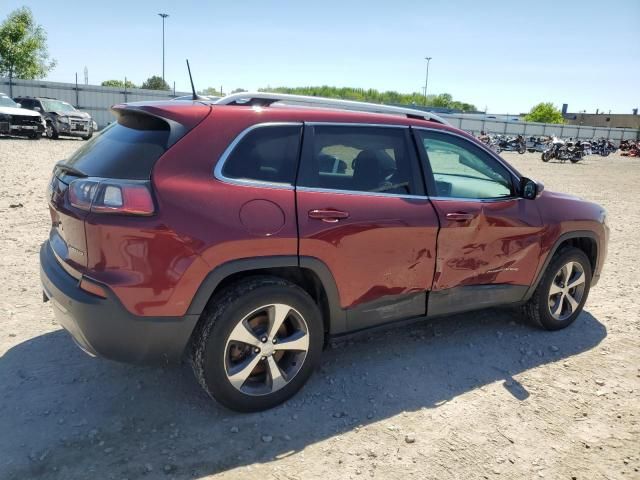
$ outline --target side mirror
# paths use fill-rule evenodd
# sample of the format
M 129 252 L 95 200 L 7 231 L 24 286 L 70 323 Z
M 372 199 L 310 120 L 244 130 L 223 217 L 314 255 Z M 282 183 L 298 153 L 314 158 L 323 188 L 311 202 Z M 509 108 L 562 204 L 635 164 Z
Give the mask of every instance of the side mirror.
M 523 177 L 520 181 L 520 194 L 522 198 L 532 200 L 536 198 L 541 194 L 544 189 L 544 186 L 541 182 L 537 182 L 529 178 Z
M 39 107 L 34 107 L 34 111 L 41 112 L 41 108 Z

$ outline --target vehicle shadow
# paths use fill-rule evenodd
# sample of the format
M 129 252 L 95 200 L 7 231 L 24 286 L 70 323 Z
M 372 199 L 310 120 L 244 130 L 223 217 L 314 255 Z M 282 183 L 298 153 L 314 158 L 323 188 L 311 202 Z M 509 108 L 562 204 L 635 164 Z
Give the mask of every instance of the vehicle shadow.
M 366 424 L 388 419 L 405 411 L 435 409 L 457 396 L 494 382 L 501 382 L 508 393 L 521 402 L 531 394 L 514 377 L 530 369 L 567 358 L 596 347 L 607 335 L 604 325 L 586 311 L 569 329 L 550 333 L 516 322 L 515 314 L 507 310 L 488 310 L 459 315 L 367 335 L 331 346 L 324 354 L 322 366 L 304 389 L 284 405 L 263 413 L 237 414 L 218 405 L 201 391 L 187 365 L 169 368 L 129 366 L 88 357 L 77 348 L 65 331 L 55 331 L 16 345 L 0 359 L 0 479 L 43 478 L 146 478 L 168 475 L 174 478 L 196 478 L 246 465 L 268 462 L 303 449 L 307 446 Z

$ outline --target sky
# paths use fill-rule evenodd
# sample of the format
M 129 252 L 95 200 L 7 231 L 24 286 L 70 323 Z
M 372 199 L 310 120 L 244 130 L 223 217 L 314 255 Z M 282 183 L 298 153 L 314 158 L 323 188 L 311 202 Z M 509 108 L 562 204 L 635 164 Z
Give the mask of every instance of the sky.
M 197 89 L 222 86 L 225 93 L 236 88 L 251 90 L 264 87 L 325 85 L 392 90 L 401 92 L 424 91 L 427 56 L 431 57 L 428 85 L 428 94 L 449 93 L 457 100 L 468 102 L 494 113 L 523 113 L 539 102 L 568 103 L 570 111 L 629 113 L 640 106 L 640 0 L 525 1 L 407 0 L 325 0 L 321 2 L 264 0 L 223 1 L 111 0 L 105 2 L 93 0 L 1 0 L 0 19 L 19 6 L 30 6 L 38 23 L 47 30 L 49 53 L 58 62 L 46 80 L 73 82 L 77 71 L 81 83 L 87 66 L 90 85 L 125 76 L 138 85 L 151 75 L 162 75 L 162 22 L 158 12 L 168 13 L 165 29 L 165 79 L 179 91 L 190 90 L 184 58 L 189 58 Z

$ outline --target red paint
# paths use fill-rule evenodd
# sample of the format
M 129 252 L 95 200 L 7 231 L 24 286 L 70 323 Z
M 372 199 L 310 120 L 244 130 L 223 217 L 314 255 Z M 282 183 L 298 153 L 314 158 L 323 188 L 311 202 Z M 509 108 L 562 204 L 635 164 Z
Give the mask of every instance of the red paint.
M 338 288 L 341 306 L 345 308 L 386 296 L 429 290 L 433 276 L 438 219 L 430 202 L 426 199 L 409 199 L 393 197 L 298 191 L 298 212 L 300 235 L 300 255 L 315 257 L 323 261 L 332 272 Z M 348 212 L 349 216 L 334 223 L 327 223 L 319 219 L 309 217 L 308 212 L 314 209 L 330 209 Z
M 64 228 L 66 242 L 77 248 L 63 258 L 67 266 L 110 288 L 132 314 L 151 316 L 183 316 L 206 275 L 222 263 L 243 258 L 296 254 L 318 258 L 328 266 L 336 281 L 343 309 L 390 295 L 488 283 L 531 284 L 559 234 L 576 229 L 595 231 L 602 246 L 607 245 L 600 206 L 546 192 L 536 200 L 519 199 L 506 202 L 459 202 L 352 194 L 326 193 L 236 185 L 221 182 L 212 177 L 215 164 L 230 142 L 249 125 L 265 122 L 330 121 L 424 126 L 462 134 L 453 128 L 419 120 L 377 114 L 301 108 L 254 108 L 235 106 L 199 106 L 170 102 L 135 107 L 173 119 L 193 129 L 164 154 L 154 167 L 151 182 L 157 211 L 151 217 L 134 217 L 82 212 L 58 197 L 51 205 L 52 237 L 59 228 Z M 315 218 L 308 213 L 314 210 L 333 210 L 349 214 Z M 449 212 L 471 215 L 471 219 L 445 217 Z M 601 254 L 597 268 L 598 274 L 605 257 Z
M 540 243 L 543 227 L 535 200 L 514 199 L 494 202 L 434 200 L 433 203 L 442 221 L 442 227 L 438 236 L 437 265 L 432 290 L 441 290 L 463 285 L 478 285 L 496 283 L 519 285 L 530 285 L 540 259 Z M 466 214 L 470 216 L 470 220 L 454 220 L 447 218 L 449 214 Z

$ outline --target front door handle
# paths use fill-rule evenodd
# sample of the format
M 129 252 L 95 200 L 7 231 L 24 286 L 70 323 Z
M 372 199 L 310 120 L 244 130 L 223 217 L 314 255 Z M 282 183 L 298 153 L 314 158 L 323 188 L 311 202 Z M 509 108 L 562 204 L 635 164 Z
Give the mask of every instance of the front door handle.
M 468 221 L 473 219 L 474 215 L 469 213 L 459 212 L 456 212 L 452 213 L 447 213 L 445 217 L 449 220 L 456 221 Z
M 309 211 L 308 214 L 309 218 L 322 220 L 323 222 L 330 223 L 336 223 L 341 219 L 345 219 L 349 217 L 349 213 L 348 212 L 332 209 L 315 209 Z

